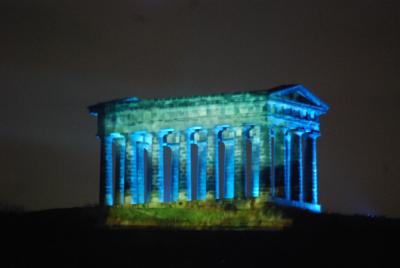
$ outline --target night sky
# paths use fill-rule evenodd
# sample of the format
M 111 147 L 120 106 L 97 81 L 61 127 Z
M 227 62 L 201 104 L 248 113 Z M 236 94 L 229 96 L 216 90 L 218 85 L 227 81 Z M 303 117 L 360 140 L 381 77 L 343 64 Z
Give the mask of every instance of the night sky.
M 86 107 L 99 102 L 129 96 L 147 98 L 207 94 L 245 90 L 267 89 L 284 84 L 301 83 L 332 107 L 321 119 L 321 137 L 318 144 L 319 170 L 319 195 L 322 206 L 329 212 L 387 215 L 400 218 L 399 134 L 400 96 L 400 1 L 348 1 L 273 1 L 193 0 L 89 1 L 39 0 L 33 1 L 1 0 L 0 8 L 0 203 L 7 206 L 22 207 L 29 210 L 89 205 L 98 201 L 99 161 L 99 142 L 96 138 L 96 118 L 90 116 Z

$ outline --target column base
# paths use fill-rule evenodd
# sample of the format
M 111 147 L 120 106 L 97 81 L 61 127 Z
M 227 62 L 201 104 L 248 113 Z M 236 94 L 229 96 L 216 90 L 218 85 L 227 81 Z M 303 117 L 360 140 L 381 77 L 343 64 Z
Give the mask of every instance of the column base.
M 293 207 L 294 207 L 311 211 L 316 213 L 320 213 L 321 211 L 321 207 L 319 204 L 315 204 L 302 202 L 291 200 L 281 199 L 283 198 L 280 198 L 274 197 L 270 199 L 272 203 L 274 203 L 278 205 Z

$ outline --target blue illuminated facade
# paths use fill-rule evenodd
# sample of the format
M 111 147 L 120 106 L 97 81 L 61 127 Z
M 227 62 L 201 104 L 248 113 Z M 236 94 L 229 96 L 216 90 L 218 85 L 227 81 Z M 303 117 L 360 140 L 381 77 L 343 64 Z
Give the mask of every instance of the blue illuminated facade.
M 320 126 L 319 117 L 327 112 L 329 107 L 302 85 L 290 85 L 268 90 L 264 90 L 180 98 L 143 100 L 133 97 L 102 103 L 89 107 L 90 113 L 98 118 L 98 136 L 101 142 L 100 189 L 100 203 L 107 206 L 151 203 L 156 202 L 201 201 L 211 198 L 217 200 L 235 200 L 259 198 L 263 193 L 268 194 L 268 201 L 281 205 L 297 207 L 317 212 L 322 211 L 318 199 L 317 141 L 320 134 Z

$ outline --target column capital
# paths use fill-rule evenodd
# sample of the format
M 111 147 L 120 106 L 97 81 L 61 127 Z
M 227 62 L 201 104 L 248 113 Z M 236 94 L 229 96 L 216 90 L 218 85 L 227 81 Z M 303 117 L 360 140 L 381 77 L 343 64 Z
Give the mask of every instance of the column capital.
M 243 135 L 244 138 L 252 139 L 259 138 L 260 131 L 260 127 L 259 125 L 251 124 L 246 124 L 245 126 L 244 124 L 243 130 L 244 134 Z
M 158 137 L 160 141 L 160 144 L 167 145 L 179 144 L 181 136 L 179 130 L 171 129 L 173 128 L 170 128 L 166 129 L 161 129 L 158 133 Z
M 101 140 L 105 142 L 112 142 L 114 138 L 112 135 L 106 135 L 99 138 L 101 139 Z
M 285 133 L 288 128 L 284 126 L 274 125 L 270 125 L 272 126 L 268 126 L 269 130 L 273 132 L 275 134 L 281 133 Z
M 308 136 L 313 139 L 318 139 L 316 138 L 320 137 L 320 132 L 312 131 L 309 133 L 308 132 Z
M 295 127 L 291 126 L 277 126 L 276 129 L 276 131 L 281 131 L 284 135 L 285 136 L 289 136 L 294 133 L 297 129 Z
M 108 136 L 112 136 L 110 137 L 117 139 L 121 138 L 125 138 L 124 135 L 118 132 L 111 132 L 113 133 L 109 133 Z
M 294 131 L 294 132 L 296 135 L 301 137 L 304 133 L 305 133 L 307 132 L 303 129 L 297 129 L 295 130 Z
M 195 132 L 199 131 L 203 129 L 201 126 L 194 126 L 192 127 L 186 128 L 185 131 L 187 135 L 189 135 Z
M 152 144 L 153 134 L 150 132 L 146 132 L 148 131 L 140 130 L 142 131 L 138 131 L 132 132 L 128 134 L 130 141 L 135 142 L 144 142 L 148 144 Z
M 213 128 L 213 132 L 216 134 L 220 134 L 218 133 L 228 128 L 232 128 L 231 127 L 230 125 L 217 125 Z
M 276 133 L 276 127 L 275 125 L 272 125 L 267 127 L 268 128 L 268 132 L 271 137 L 275 137 Z
M 291 139 L 293 134 L 295 134 L 295 130 L 294 132 L 291 128 L 285 128 L 283 134 L 284 132 L 284 138 L 287 139 Z
M 173 128 L 165 128 L 167 129 L 163 129 L 159 130 L 158 135 L 159 138 L 162 138 L 167 134 L 171 133 L 175 131 Z
M 289 129 L 290 128 L 283 126 L 278 127 L 276 128 L 281 131 L 284 135 L 286 135 Z
M 186 132 L 186 136 L 187 142 L 192 143 L 206 142 L 208 135 L 208 130 L 204 128 L 197 126 L 195 127 L 188 128 L 184 131 Z

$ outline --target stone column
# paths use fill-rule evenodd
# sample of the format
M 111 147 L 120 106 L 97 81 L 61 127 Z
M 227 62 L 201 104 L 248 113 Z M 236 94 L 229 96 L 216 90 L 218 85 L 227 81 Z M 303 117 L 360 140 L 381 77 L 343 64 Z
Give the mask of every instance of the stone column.
M 196 200 L 205 200 L 206 196 L 206 177 L 207 147 L 207 130 L 203 129 L 199 127 L 195 127 L 186 130 L 187 152 L 186 159 L 187 166 L 186 170 L 187 176 L 187 201 Z M 193 163 L 192 162 L 192 146 L 193 144 L 197 145 L 197 162 L 195 167 L 192 167 Z M 197 181 L 194 182 L 194 176 L 193 172 L 197 173 L 196 174 Z M 195 192 L 191 191 L 195 189 Z M 192 185 L 194 183 L 197 185 Z
M 118 133 L 113 133 L 102 138 L 101 147 L 101 178 L 100 195 L 104 197 L 100 197 L 100 203 L 111 207 L 114 203 L 114 197 L 115 195 L 115 204 L 123 204 L 124 191 L 125 171 L 125 141 L 123 136 Z M 116 184 L 116 189 L 113 188 L 113 152 L 112 148 L 114 139 L 116 142 Z
M 120 138 L 115 139 L 116 145 L 116 179 L 115 200 L 115 204 L 118 205 L 123 205 L 124 203 L 125 178 L 125 166 L 126 148 L 126 144 L 125 139 L 122 135 Z
M 244 147 L 243 154 L 245 169 L 245 197 L 259 197 L 259 187 L 260 165 L 260 131 L 259 127 L 253 125 L 245 126 L 243 138 Z M 250 170 L 248 170 L 247 159 L 248 155 L 247 154 L 247 141 L 251 142 L 250 143 L 251 149 L 251 156 L 250 154 L 251 163 Z
M 193 180 L 192 175 L 192 151 L 193 137 L 192 137 L 194 132 L 196 131 L 191 128 L 186 130 L 186 148 L 187 146 L 186 153 L 186 181 L 187 179 L 186 186 L 186 190 L 187 200 L 192 202 L 194 194 L 192 192 L 193 185 L 192 184 Z
M 100 205 L 104 205 L 109 206 L 113 205 L 112 192 L 112 140 L 113 140 L 112 136 L 105 136 L 101 138 L 101 148 L 100 171 L 100 178 L 99 201 Z
M 207 150 L 206 154 L 207 158 L 206 163 L 208 163 L 207 167 L 206 178 L 206 198 L 213 200 L 217 198 L 215 190 L 216 188 L 216 179 L 217 179 L 215 170 L 217 158 L 215 158 L 216 154 L 215 149 L 216 148 L 215 144 L 216 140 L 215 135 L 208 135 L 207 140 Z M 212 133 L 213 129 L 207 129 L 208 133 Z
M 144 179 L 145 186 L 144 187 L 145 190 L 143 198 L 144 202 L 146 203 L 151 201 L 153 188 L 153 175 L 152 154 L 152 141 L 153 137 L 151 133 L 147 133 L 145 140 L 146 141 L 144 145 L 143 156 L 144 157 L 145 150 L 147 153 L 147 158 L 144 160 L 147 161 L 147 173 Z
M 250 133 L 252 138 L 252 165 L 253 181 L 252 196 L 254 197 L 258 197 L 260 192 L 260 129 L 260 127 L 253 128 L 254 133 Z
M 240 199 L 245 198 L 245 161 L 246 143 L 244 138 L 245 134 L 245 130 L 241 124 L 234 125 L 235 132 L 234 139 L 233 137 L 234 143 L 234 151 L 233 155 L 234 159 L 234 197 Z
M 260 176 L 259 174 L 260 179 L 259 190 L 260 194 L 264 193 L 265 194 L 269 188 L 270 186 L 270 174 L 269 172 L 270 168 L 269 143 L 269 130 L 265 125 L 261 125 L 260 128 Z
M 164 142 L 165 138 L 163 137 L 169 132 L 165 132 L 163 129 L 158 135 L 159 145 L 159 149 L 158 168 L 157 184 L 158 188 L 159 200 L 161 202 L 165 202 L 165 193 L 164 174 Z
M 318 185 L 317 158 L 317 145 L 316 141 L 320 134 L 319 132 L 312 132 L 308 135 L 311 139 L 312 153 L 311 159 L 312 175 L 312 203 L 317 205 L 318 201 Z
M 159 140 L 158 138 L 153 136 L 152 138 L 151 153 L 151 189 L 151 202 L 154 202 L 158 203 L 162 201 L 159 198 L 159 186 L 158 181 L 159 183 L 159 176 L 158 178 L 159 172 L 159 152 L 160 148 L 159 144 Z
M 206 190 L 206 183 L 207 175 L 206 177 L 207 167 L 207 134 L 205 134 L 205 139 L 204 141 L 200 141 L 196 144 L 198 144 L 198 184 L 197 190 L 198 190 L 197 198 L 200 200 L 205 200 L 207 191 Z
M 302 142 L 303 138 L 304 130 L 299 129 L 294 133 L 297 135 L 298 141 L 298 173 L 299 179 L 298 177 L 299 183 L 299 202 L 304 202 L 304 192 L 303 187 L 304 189 L 303 176 L 303 146 Z
M 138 204 L 138 194 L 137 173 L 137 151 L 136 136 L 134 133 L 129 135 L 129 141 L 130 153 L 129 162 L 127 166 L 129 168 L 127 172 L 127 181 L 129 181 L 128 186 L 129 184 L 129 191 L 131 204 Z
M 274 173 L 275 183 L 275 196 L 281 199 L 285 199 L 286 195 L 286 189 L 285 191 L 286 183 L 285 179 L 286 177 L 286 143 L 285 134 L 287 129 L 282 127 L 275 127 L 274 144 L 275 148 L 274 153 L 274 165 L 275 169 Z
M 131 169 L 127 173 L 127 181 L 129 181 L 130 192 L 131 198 L 131 204 L 141 204 L 145 203 L 150 200 L 152 177 L 152 154 L 152 134 L 148 133 L 145 131 L 139 131 L 130 135 L 129 141 L 130 152 L 129 163 L 127 166 Z M 147 159 L 145 157 L 145 149 L 147 152 Z M 147 169 L 145 171 L 146 164 L 147 160 Z M 147 176 L 145 176 L 146 172 L 147 171 Z
M 225 166 L 224 168 L 225 180 L 224 187 L 225 185 L 224 198 L 230 199 L 234 198 L 234 139 L 230 139 L 228 140 L 224 140 L 225 150 Z
M 171 171 L 171 177 L 170 175 L 171 181 L 171 194 L 170 201 L 172 202 L 176 202 L 178 201 L 179 193 L 179 143 L 171 145 L 168 146 L 171 148 L 171 166 L 172 164 Z
M 145 171 L 144 146 L 144 142 L 140 141 L 136 141 L 135 152 L 136 150 L 136 161 L 137 167 L 136 165 L 137 170 L 136 173 L 135 184 L 137 185 L 136 190 L 137 188 L 136 198 L 137 204 L 143 204 L 145 201 L 145 191 L 146 187 L 145 182 Z
M 289 201 L 291 200 L 291 143 L 292 139 L 290 130 L 286 129 L 284 133 L 284 183 L 284 187 L 285 199 Z
M 215 175 L 214 174 L 215 180 L 215 198 L 216 200 L 221 199 L 221 194 L 220 183 L 221 177 L 220 179 L 220 174 L 219 152 L 219 147 L 220 137 L 219 139 L 220 134 L 220 130 L 216 129 L 214 129 L 214 150 L 215 156 L 214 163 L 215 163 L 214 167 Z
M 276 145 L 275 147 L 276 142 L 275 137 L 275 131 L 274 127 L 270 127 L 272 128 L 269 128 L 269 150 L 270 170 L 270 193 L 271 197 L 276 197 L 276 190 L 275 168 L 275 162 L 276 154 L 275 156 L 276 150 Z
M 230 199 L 234 197 L 234 182 L 235 184 L 234 177 L 234 166 L 235 131 L 231 127 L 227 125 L 218 126 L 214 129 L 215 137 L 215 167 L 216 191 L 215 195 L 217 199 L 225 198 Z M 224 159 L 223 176 L 224 177 L 220 178 L 219 148 L 219 142 L 222 141 L 224 145 L 225 149 L 224 154 Z M 223 189 L 220 188 L 223 187 Z M 223 195 L 220 194 L 223 193 Z
M 104 184 L 104 193 L 105 203 L 108 207 L 113 205 L 113 168 L 112 149 L 113 137 L 111 136 L 107 136 L 106 138 L 105 136 L 104 147 L 104 155 L 105 159 L 104 168 L 105 175 Z
M 188 179 L 187 172 L 188 167 L 191 165 L 187 163 L 188 157 L 187 139 L 186 135 L 184 139 L 182 136 L 180 140 L 179 151 L 179 186 L 178 201 L 187 201 L 188 194 L 187 193 L 187 183 Z
M 179 150 L 180 138 L 179 133 L 171 129 L 162 129 L 159 134 L 159 173 L 158 180 L 159 198 L 160 202 L 174 202 L 178 201 L 179 193 Z M 165 190 L 164 165 L 164 147 L 170 147 L 171 151 L 170 187 L 168 188 L 167 195 Z
M 126 141 L 125 143 L 126 147 L 125 152 L 126 150 L 125 161 L 125 178 L 124 189 L 125 187 L 124 196 L 124 204 L 132 204 L 132 199 L 133 197 L 131 191 L 131 180 L 132 166 L 131 168 L 132 162 L 132 143 L 131 138 L 129 133 L 126 137 Z

